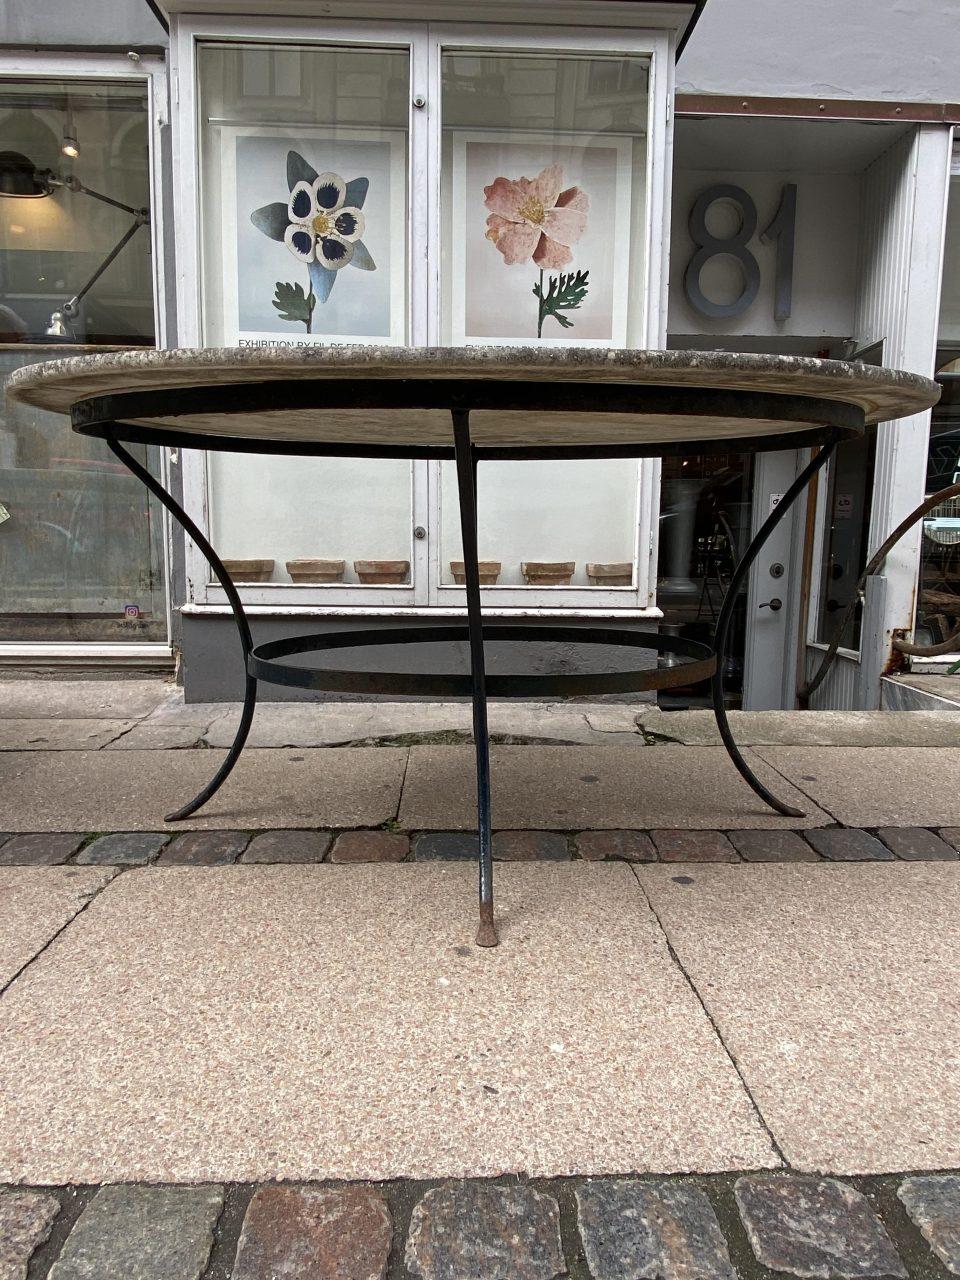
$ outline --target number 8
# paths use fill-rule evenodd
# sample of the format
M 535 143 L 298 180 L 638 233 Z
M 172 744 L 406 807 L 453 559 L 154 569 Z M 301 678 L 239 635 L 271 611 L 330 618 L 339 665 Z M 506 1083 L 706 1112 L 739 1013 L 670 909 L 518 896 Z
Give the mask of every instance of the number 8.
M 707 317 L 716 319 L 741 315 L 756 299 L 760 284 L 760 268 L 756 259 L 746 246 L 756 231 L 758 219 L 757 209 L 750 195 L 740 187 L 730 184 L 717 184 L 704 191 L 697 199 L 691 210 L 689 224 L 690 237 L 698 247 L 688 263 L 684 275 L 684 289 L 688 300 L 694 308 Z M 700 287 L 700 277 L 704 266 L 712 257 L 725 255 L 735 258 L 740 264 L 743 274 L 743 290 L 733 302 L 717 303 L 707 298 Z M 719 238 L 710 233 L 706 224 L 706 214 L 711 205 L 721 199 L 736 205 L 740 214 L 740 225 L 734 236 Z

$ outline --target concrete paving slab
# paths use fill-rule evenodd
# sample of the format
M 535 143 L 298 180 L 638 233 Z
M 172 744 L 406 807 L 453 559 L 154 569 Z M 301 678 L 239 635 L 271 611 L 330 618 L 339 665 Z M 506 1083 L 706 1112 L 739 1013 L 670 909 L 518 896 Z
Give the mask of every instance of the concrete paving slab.
M 926 748 L 910 747 L 844 748 L 762 747 L 755 752 L 843 824 L 852 827 L 912 826 L 960 825 L 960 748 Z
M 215 773 L 224 753 L 205 751 L 0 752 L 0 831 L 150 831 L 163 829 L 163 816 L 190 800 Z M 171 826 L 168 830 L 377 826 L 397 815 L 407 750 L 368 748 L 246 752 L 219 792 L 197 815 Z
M 472 738 L 472 714 L 469 702 L 403 703 L 354 703 L 258 704 L 249 740 L 251 746 L 268 747 L 341 745 L 433 734 L 459 734 Z M 623 707 L 587 704 L 491 702 L 488 711 L 490 734 L 567 743 L 600 744 L 612 729 L 624 730 L 627 739 L 635 739 L 635 745 L 645 745 L 633 721 L 636 705 Z M 237 705 L 225 710 L 222 705 L 203 738 L 208 745 L 226 747 L 232 742 L 241 714 Z
M 0 678 L 0 719 L 61 718 L 91 718 L 124 719 L 145 716 L 177 693 L 176 686 L 161 678 L 125 679 L 19 678 Z
M 148 719 L 138 724 L 128 733 L 106 744 L 106 750 L 171 750 L 193 748 L 203 745 L 203 736 L 207 725 L 200 723 L 163 723 Z
M 25 973 L 0 1002 L 0 1180 L 26 1183 L 455 1177 L 523 1171 L 535 1176 L 646 1170 L 713 1170 L 776 1165 L 777 1159 L 730 1061 L 669 951 L 631 871 L 622 865 L 501 864 L 497 875 L 502 942 L 495 950 L 475 947 L 475 869 L 469 865 L 153 868 L 125 872 Z
M 654 748 L 608 747 L 496 746 L 491 751 L 493 826 L 510 829 L 765 828 L 822 826 L 831 819 L 756 757 L 752 758 L 759 777 L 784 801 L 805 810 L 805 818 L 784 818 L 766 807 L 741 778 L 723 748 L 666 746 Z M 411 747 L 399 822 L 408 829 L 470 829 L 476 826 L 475 767 L 472 747 Z M 0 808 L 0 827 L 6 821 Z
M 676 868 L 646 866 L 635 868 L 675 950 L 739 1066 L 761 1112 L 789 1162 L 800 1169 L 853 1174 L 954 1167 L 960 1164 L 960 1002 L 960 864 L 815 864 L 688 867 L 682 884 L 675 879 Z
M 116 873 L 113 868 L 41 867 L 0 867 L 0 988 L 10 982 L 20 969 L 54 937 L 96 893 L 109 883 Z
M 32 719 L 0 718 L 0 751 L 63 750 L 98 750 L 133 728 L 137 721 L 102 718 L 72 719 L 37 718 Z
M 953 711 L 730 711 L 728 715 L 734 738 L 741 745 L 812 745 L 872 747 L 877 746 L 960 746 L 960 710 Z M 654 708 L 641 710 L 637 715 L 638 724 L 645 730 L 690 745 L 715 745 L 721 742 L 712 711 L 700 708 L 668 713 Z

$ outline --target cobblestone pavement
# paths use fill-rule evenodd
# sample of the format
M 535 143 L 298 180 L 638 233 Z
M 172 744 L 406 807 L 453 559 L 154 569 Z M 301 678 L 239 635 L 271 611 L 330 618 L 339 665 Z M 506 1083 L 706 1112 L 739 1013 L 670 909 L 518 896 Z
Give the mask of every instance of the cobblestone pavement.
M 960 1174 L 837 1179 L 785 1172 L 701 1177 L 467 1181 L 450 1183 L 210 1185 L 0 1188 L 0 1277 L 7 1280 L 550 1280 L 762 1280 L 779 1276 L 848 1280 L 889 1277 L 936 1280 L 960 1274 Z
M 235 863 L 336 863 L 426 861 L 475 858 L 477 836 L 469 832 L 405 832 L 390 823 L 383 829 L 339 831 L 310 830 L 78 833 L 0 833 L 0 866 L 43 866 L 69 864 L 124 866 L 165 865 L 221 865 Z M 617 830 L 570 832 L 542 831 L 496 831 L 492 849 L 496 860 L 520 861 L 580 859 L 637 862 L 748 862 L 955 861 L 960 859 L 960 828 L 891 827 L 872 830 L 836 826 L 805 831 Z

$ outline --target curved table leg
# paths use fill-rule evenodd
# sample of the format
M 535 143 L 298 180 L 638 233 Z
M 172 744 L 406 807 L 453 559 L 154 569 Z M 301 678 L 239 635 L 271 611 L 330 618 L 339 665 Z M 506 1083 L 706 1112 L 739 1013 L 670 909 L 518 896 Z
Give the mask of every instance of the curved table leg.
M 181 507 L 148 470 L 137 461 L 115 438 L 107 437 L 106 442 L 113 453 L 150 491 L 198 545 L 224 590 L 231 606 L 243 649 L 246 682 L 241 720 L 233 742 L 226 757 L 212 779 L 192 801 L 163 819 L 169 822 L 185 819 L 206 803 L 217 791 L 235 766 L 249 733 L 253 718 L 257 694 L 257 680 L 246 671 L 247 658 L 253 646 L 250 629 L 238 592 L 222 562 L 204 535 Z
M 828 461 L 837 446 L 832 442 L 821 449 L 796 479 L 756 534 L 736 567 L 720 611 L 716 629 L 714 645 L 717 664 L 711 687 L 714 713 L 722 741 L 731 759 L 741 775 L 763 801 L 784 816 L 803 817 L 803 811 L 787 805 L 775 797 L 757 778 L 742 755 L 731 733 L 724 701 L 723 674 L 729 631 L 738 595 L 751 567 L 774 530 L 809 483 Z
M 476 941 L 478 946 L 491 947 L 499 944 L 494 920 L 489 748 L 477 537 L 476 482 L 476 457 L 471 446 L 468 410 L 452 410 L 458 484 L 471 662 L 473 719 L 477 772 L 479 871 L 479 902 L 480 920 Z

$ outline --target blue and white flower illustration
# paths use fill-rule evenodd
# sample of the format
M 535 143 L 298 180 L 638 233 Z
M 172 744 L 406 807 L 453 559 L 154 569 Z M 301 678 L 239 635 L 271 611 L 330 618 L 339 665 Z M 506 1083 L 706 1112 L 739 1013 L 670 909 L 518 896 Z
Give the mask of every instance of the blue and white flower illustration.
M 313 311 L 317 303 L 325 303 L 342 268 L 349 265 L 368 271 L 376 270 L 376 264 L 362 240 L 366 221 L 362 212 L 369 186 L 369 178 L 361 177 L 346 181 L 334 172 L 319 173 L 298 153 L 291 150 L 287 156 L 287 183 L 290 194 L 287 202 L 273 202 L 251 213 L 252 224 L 273 240 L 284 243 L 294 257 L 308 267 L 310 292 L 305 293 L 300 285 L 277 282 L 274 304 L 283 319 L 303 322 L 309 334 Z
M 292 190 L 288 207 L 290 221 L 284 233 L 284 241 L 295 257 L 308 264 L 316 260 L 329 270 L 339 270 L 352 260 L 356 243 L 365 231 L 365 220 L 360 208 L 345 205 L 346 185 L 340 176 L 331 172 L 321 173 L 311 184 L 300 180 Z

